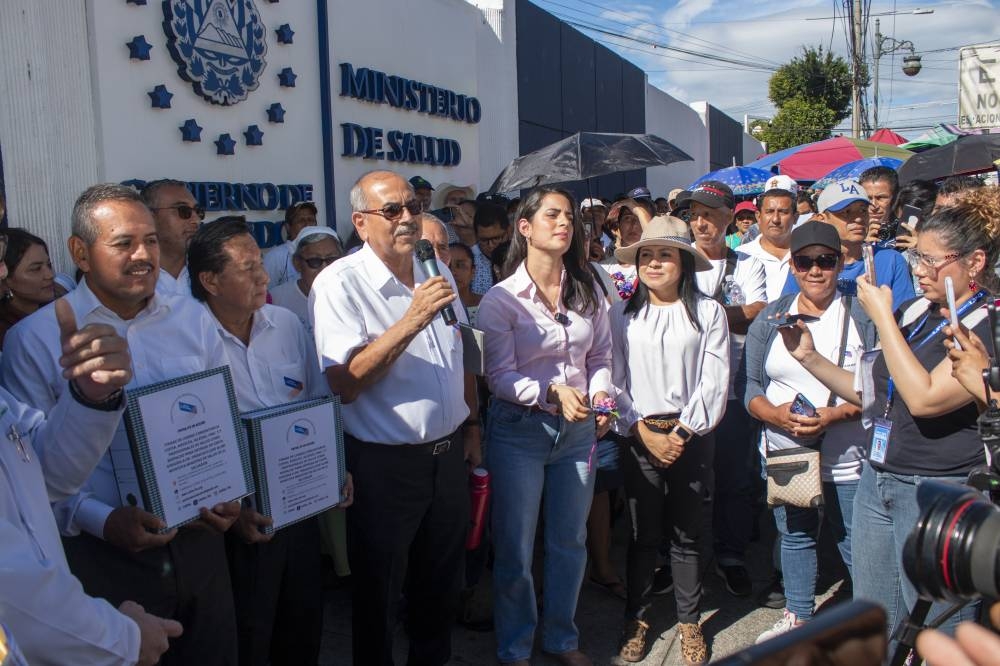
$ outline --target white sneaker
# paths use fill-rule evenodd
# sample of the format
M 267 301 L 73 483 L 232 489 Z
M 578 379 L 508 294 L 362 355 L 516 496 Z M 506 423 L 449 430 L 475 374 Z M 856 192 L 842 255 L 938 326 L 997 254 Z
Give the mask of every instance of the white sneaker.
M 775 623 L 772 628 L 759 635 L 754 644 L 760 644 L 766 641 L 788 632 L 803 624 L 798 619 L 795 614 L 790 612 L 786 608 L 782 618 Z

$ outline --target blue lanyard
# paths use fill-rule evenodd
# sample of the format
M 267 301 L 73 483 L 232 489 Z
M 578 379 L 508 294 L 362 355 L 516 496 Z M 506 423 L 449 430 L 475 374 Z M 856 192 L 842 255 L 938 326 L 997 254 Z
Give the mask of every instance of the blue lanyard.
M 967 313 L 977 305 L 988 293 L 984 290 L 979 290 L 968 300 L 959 307 L 955 317 L 960 320 Z M 916 344 L 910 347 L 911 351 L 915 352 L 921 348 L 939 333 L 942 329 L 950 324 L 950 320 L 945 319 Z M 887 388 L 887 398 L 884 418 L 887 418 L 893 402 L 894 394 L 894 381 L 890 375 Z M 915 326 L 911 332 L 905 339 L 908 344 L 917 336 L 930 315 L 929 311 Z

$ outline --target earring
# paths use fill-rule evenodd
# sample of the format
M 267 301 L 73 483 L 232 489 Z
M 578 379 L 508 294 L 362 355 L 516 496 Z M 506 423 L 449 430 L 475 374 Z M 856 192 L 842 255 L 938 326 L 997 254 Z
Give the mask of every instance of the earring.
M 975 279 L 975 275 L 970 275 L 970 279 L 969 284 L 970 291 L 975 292 L 978 290 L 978 285 Z

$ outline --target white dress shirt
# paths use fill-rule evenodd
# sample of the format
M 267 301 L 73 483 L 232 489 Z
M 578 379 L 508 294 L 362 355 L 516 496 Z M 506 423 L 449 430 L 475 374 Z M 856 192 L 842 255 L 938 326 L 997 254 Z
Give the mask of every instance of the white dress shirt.
M 199 302 L 191 297 L 154 294 L 144 309 L 134 318 L 126 321 L 101 304 L 84 278 L 77 289 L 64 296 L 75 313 L 78 326 L 94 323 L 109 324 L 127 341 L 132 360 L 133 378 L 128 387 L 137 387 L 225 365 L 226 356 L 213 319 Z M 58 360 L 61 355 L 59 329 L 52 303 L 20 322 L 8 332 L 5 341 L 5 352 L 0 360 L 0 379 L 14 396 L 43 411 L 48 411 L 68 388 Z M 75 536 L 82 529 L 99 538 L 103 538 L 104 523 L 113 509 L 121 504 L 110 451 L 102 459 L 80 493 L 53 506 L 60 531 L 67 536 Z M 117 447 L 128 440 L 122 420 L 115 435 Z
M 83 407 L 66 391 L 46 415 L 19 402 L 5 390 L 0 389 L 0 494 L 0 622 L 9 628 L 28 662 L 34 666 L 62 666 L 66 664 L 124 665 L 138 662 L 141 635 L 136 624 L 105 601 L 86 595 L 79 581 L 69 571 L 50 504 L 75 494 L 107 449 L 121 416 L 121 412 L 103 412 Z M 6 435 L 19 432 L 24 453 Z
M 330 393 L 326 380 L 315 361 L 315 347 L 296 316 L 290 310 L 266 304 L 254 313 L 249 346 L 229 332 L 216 320 L 217 330 L 224 345 L 233 378 L 240 413 L 324 396 Z
M 730 373 L 728 324 L 722 305 L 709 298 L 700 298 L 695 312 L 702 331 L 695 329 L 682 302 L 644 307 L 637 313 L 624 313 L 628 302 L 615 303 L 610 310 L 613 359 L 612 363 L 613 381 L 618 393 L 617 402 L 620 415 L 615 424 L 616 431 L 625 436 L 639 419 L 653 415 L 680 413 L 679 421 L 699 435 L 705 434 L 717 426 L 723 416 Z
M 767 301 L 766 288 L 766 275 L 763 263 L 756 257 L 743 253 L 741 248 L 735 251 L 738 257 L 733 276 L 734 283 L 740 287 L 747 305 Z M 702 293 L 710 297 L 716 293 L 724 281 L 726 264 L 725 258 L 718 260 L 710 260 L 712 270 L 696 272 L 697 285 Z M 745 334 L 730 333 L 730 374 L 728 400 L 737 399 L 734 384 L 745 344 Z
M 761 238 L 759 237 L 752 241 L 739 245 L 739 252 L 747 254 L 756 258 L 762 263 L 765 273 L 766 302 L 772 302 L 778 299 L 781 295 L 785 285 L 789 271 L 790 257 L 790 250 L 786 250 L 783 258 L 778 258 L 763 248 L 761 244 Z
M 156 290 L 158 294 L 165 296 L 181 295 L 191 297 L 191 289 L 190 276 L 186 263 L 176 278 L 161 266 L 156 285 Z
M 308 294 L 302 292 L 298 285 L 298 279 L 276 286 L 270 289 L 271 300 L 272 304 L 289 310 L 296 314 L 308 333 L 310 338 L 312 338 L 313 329 L 309 314 L 309 307 Z
M 273 288 L 290 281 L 297 281 L 301 275 L 295 268 L 292 261 L 294 240 L 289 240 L 279 246 L 274 247 L 264 254 L 263 264 L 270 278 L 269 287 Z
M 463 347 L 458 326 L 446 326 L 441 316 L 435 316 L 430 324 L 417 334 L 383 377 L 360 393 L 356 400 L 343 406 L 345 430 L 357 439 L 385 444 L 402 444 L 430 442 L 444 437 L 457 430 L 469 413 L 464 397 Z M 317 351 L 322 369 L 347 363 L 355 351 L 374 341 L 404 317 L 412 302 L 412 290 L 399 281 L 366 242 L 359 251 L 327 267 L 315 280 L 310 295 Z M 413 265 L 415 288 L 425 280 L 423 269 L 414 257 Z M 446 266 L 438 262 L 440 271 L 457 291 L 454 280 Z M 466 319 L 457 300 L 453 306 L 460 322 Z

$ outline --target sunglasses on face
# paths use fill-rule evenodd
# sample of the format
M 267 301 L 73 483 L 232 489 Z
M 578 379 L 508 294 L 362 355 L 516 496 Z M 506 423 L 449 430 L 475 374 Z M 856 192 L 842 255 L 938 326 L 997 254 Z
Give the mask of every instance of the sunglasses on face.
M 196 214 L 200 220 L 204 220 L 205 216 L 205 209 L 198 205 L 192 207 L 186 204 L 180 204 L 178 205 L 154 208 L 151 210 L 162 210 L 171 209 L 175 210 L 180 218 L 184 220 L 187 220 L 191 218 L 192 214 Z
M 341 258 L 341 255 L 330 255 L 332 256 L 302 258 L 302 260 L 309 268 L 314 270 L 323 268 Z
M 371 214 L 378 215 L 386 219 L 387 221 L 394 222 L 398 220 L 402 217 L 404 208 L 413 216 L 419 214 L 422 210 L 421 204 L 418 201 L 414 200 L 404 204 L 396 203 L 389 203 L 378 209 L 373 209 L 357 211 L 363 214 Z
M 795 266 L 799 271 L 809 271 L 813 266 L 817 266 L 824 271 L 832 270 L 836 267 L 839 260 L 839 255 L 832 254 L 824 254 L 813 257 L 805 255 L 793 255 L 792 259 Z

